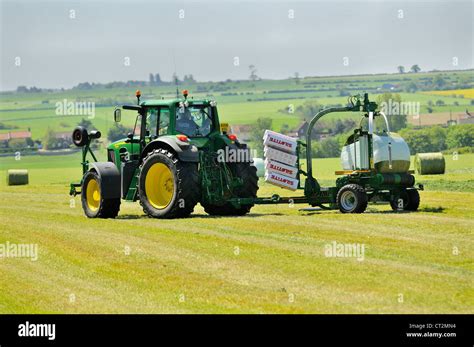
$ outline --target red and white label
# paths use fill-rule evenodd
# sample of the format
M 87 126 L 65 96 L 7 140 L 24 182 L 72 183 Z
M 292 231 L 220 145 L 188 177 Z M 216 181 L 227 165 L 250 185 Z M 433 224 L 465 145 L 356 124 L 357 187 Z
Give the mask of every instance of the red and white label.
M 273 172 L 267 172 L 265 175 L 265 181 L 274 185 L 287 189 L 295 191 L 298 187 L 298 180 L 296 179 L 281 175 L 277 173 Z
M 288 177 L 295 178 L 296 178 L 298 171 L 298 169 L 292 166 L 287 165 L 277 162 L 273 160 L 266 160 L 265 163 L 265 167 L 268 172 L 274 172 Z
M 297 147 L 297 140 L 293 138 L 270 130 L 266 130 L 264 134 L 263 140 L 263 144 L 270 147 L 293 154 L 296 153 Z

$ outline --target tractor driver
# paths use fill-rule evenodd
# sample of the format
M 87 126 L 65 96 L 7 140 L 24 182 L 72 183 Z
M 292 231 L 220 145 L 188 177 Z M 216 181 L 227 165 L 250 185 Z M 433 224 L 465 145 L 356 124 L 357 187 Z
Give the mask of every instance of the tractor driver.
M 196 131 L 199 127 L 194 121 L 191 114 L 190 110 L 187 108 L 181 108 L 177 110 L 176 126 L 176 130 L 187 136 L 195 136 L 196 132 Z

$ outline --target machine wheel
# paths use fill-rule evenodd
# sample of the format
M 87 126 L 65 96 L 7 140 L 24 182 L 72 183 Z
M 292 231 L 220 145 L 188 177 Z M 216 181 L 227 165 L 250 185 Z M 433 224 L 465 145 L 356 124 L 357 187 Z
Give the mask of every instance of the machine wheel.
M 420 203 L 420 198 L 418 190 L 414 189 L 408 189 L 395 196 L 395 198 L 390 201 L 391 208 L 395 211 L 399 210 L 412 211 L 417 211 Z M 403 201 L 398 201 L 401 199 Z
M 243 185 L 235 190 L 234 193 L 237 197 L 244 198 L 257 198 L 258 182 L 257 170 L 255 166 L 251 165 L 251 163 L 241 162 L 243 163 L 237 163 L 229 164 L 230 169 L 234 177 L 240 177 L 243 181 Z M 209 215 L 228 216 L 241 216 L 249 213 L 254 204 L 247 205 L 243 205 L 239 208 L 234 207 L 232 204 L 228 203 L 221 205 L 212 205 L 200 202 L 204 209 Z
M 363 213 L 366 209 L 368 203 L 368 199 L 364 189 L 362 186 L 355 184 L 349 184 L 342 187 L 339 191 L 337 195 L 337 203 L 339 210 L 343 213 Z
M 85 146 L 87 142 L 88 138 L 88 134 L 87 130 L 83 127 L 81 126 L 77 126 L 73 131 L 72 135 L 72 139 L 74 144 L 79 147 Z
M 197 163 L 182 162 L 172 153 L 164 149 L 155 149 L 146 156 L 140 168 L 139 183 L 138 182 L 140 203 L 147 215 L 154 218 L 180 218 L 189 216 L 193 211 L 200 197 L 200 190 L 199 177 Z
M 87 217 L 92 218 L 115 218 L 118 214 L 121 202 L 120 198 L 108 199 L 103 199 L 101 192 L 101 179 L 95 171 L 88 171 L 84 177 L 81 190 L 81 200 L 83 209 Z

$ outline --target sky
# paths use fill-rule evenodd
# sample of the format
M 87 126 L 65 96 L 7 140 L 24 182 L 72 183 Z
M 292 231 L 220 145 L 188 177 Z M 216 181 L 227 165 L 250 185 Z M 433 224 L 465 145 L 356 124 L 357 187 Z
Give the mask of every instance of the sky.
M 128 1 L 120 0 L 84 1 L 0 0 L 1 60 L 0 90 L 13 90 L 20 85 L 47 88 L 69 88 L 82 82 L 103 82 L 134 80 L 148 80 L 149 73 L 160 73 L 162 80 L 170 80 L 175 70 L 179 77 L 191 73 L 197 81 L 216 81 L 228 79 L 248 79 L 250 64 L 255 66 L 259 77 L 267 79 L 289 78 L 297 72 L 301 76 L 321 76 L 395 72 L 400 64 L 408 69 L 417 63 L 423 71 L 473 68 L 473 33 L 474 11 L 473 1 L 358 1 L 354 0 L 338 1 L 235 1 Z

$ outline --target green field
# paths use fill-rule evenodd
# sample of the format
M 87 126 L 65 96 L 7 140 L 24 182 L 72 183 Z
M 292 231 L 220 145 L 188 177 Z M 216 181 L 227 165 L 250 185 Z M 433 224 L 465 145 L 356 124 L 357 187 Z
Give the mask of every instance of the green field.
M 156 220 L 145 217 L 138 203 L 124 203 L 116 220 L 92 220 L 84 217 L 78 196 L 72 201 L 67 194 L 69 181 L 80 179 L 80 159 L 77 155 L 46 157 L 0 158 L 0 219 L 0 242 L 38 244 L 38 261 L 22 258 L 0 258 L 0 313 L 322 313 L 472 313 L 474 309 L 474 242 L 473 238 L 474 222 L 474 154 L 461 154 L 456 161 L 447 155 L 447 175 L 416 177 L 427 186 L 421 194 L 421 209 L 415 213 L 394 213 L 385 205 L 370 206 L 363 215 L 344 215 L 334 211 L 299 211 L 300 206 L 275 205 L 257 206 L 245 217 L 209 217 L 199 205 L 191 218 L 180 220 Z M 364 244 L 364 259 L 325 257 L 325 245 L 332 242 Z M 334 182 L 333 171 L 339 169 L 338 159 L 321 159 L 314 162 L 317 177 L 327 184 Z M 5 169 L 29 168 L 31 183 L 27 186 L 5 186 Z M 260 182 L 259 196 L 282 193 L 281 189 Z

